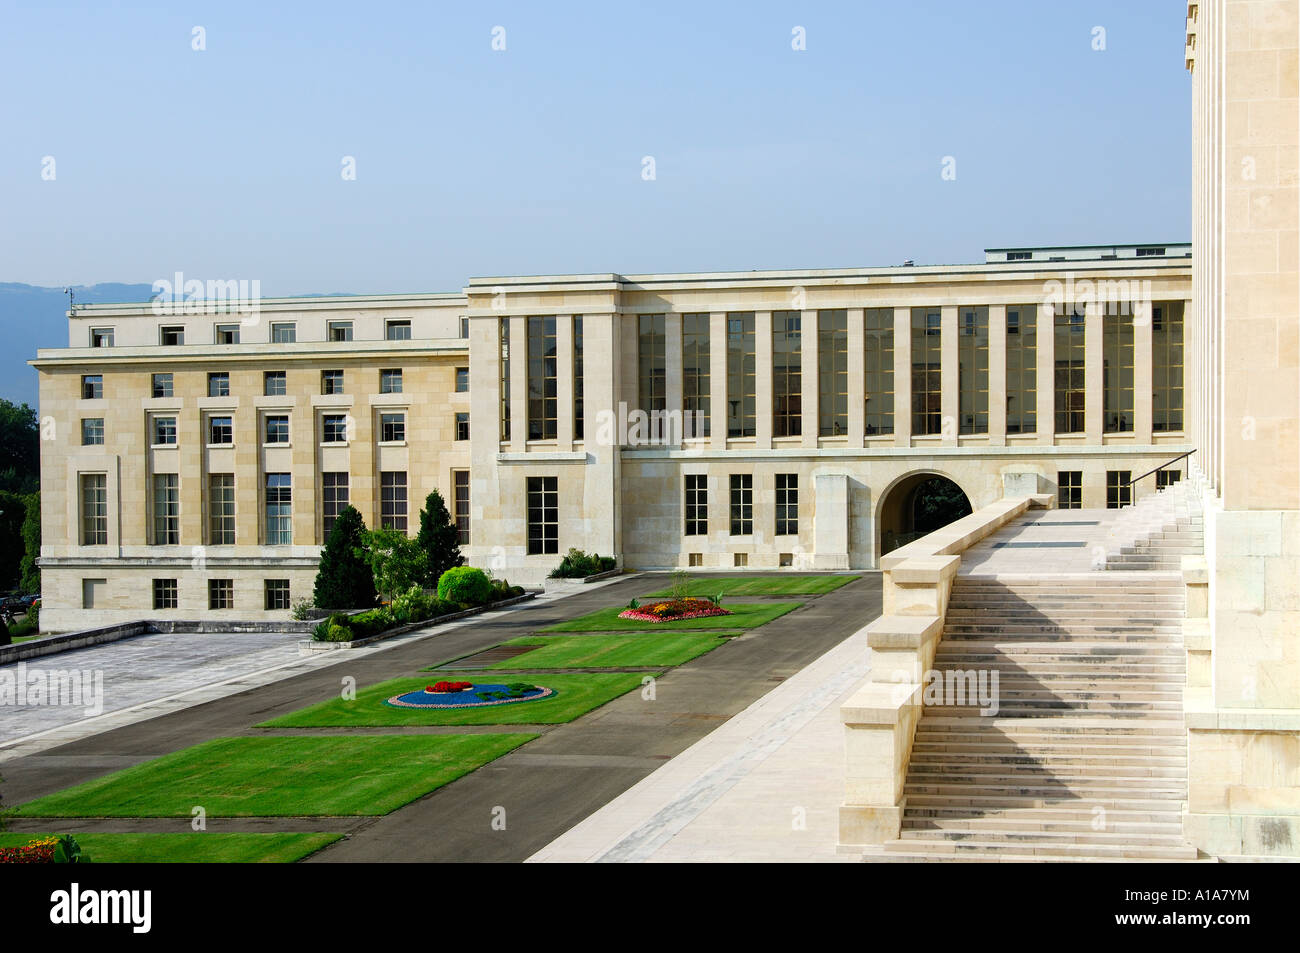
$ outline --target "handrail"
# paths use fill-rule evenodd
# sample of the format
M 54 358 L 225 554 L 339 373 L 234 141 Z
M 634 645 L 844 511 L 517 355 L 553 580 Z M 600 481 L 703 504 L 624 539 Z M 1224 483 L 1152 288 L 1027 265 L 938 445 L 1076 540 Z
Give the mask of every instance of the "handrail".
M 1196 452 L 1196 448 L 1182 454 L 1153 469 L 1146 472 L 1127 482 L 1130 487 L 1146 476 L 1156 473 L 1187 457 Z

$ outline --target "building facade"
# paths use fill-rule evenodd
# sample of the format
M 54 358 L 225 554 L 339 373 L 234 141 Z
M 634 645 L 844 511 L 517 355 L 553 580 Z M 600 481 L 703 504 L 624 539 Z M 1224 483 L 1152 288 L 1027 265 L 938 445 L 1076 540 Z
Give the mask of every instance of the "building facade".
M 571 547 L 617 557 L 627 568 L 865 569 L 916 532 L 911 509 L 916 487 L 935 476 L 954 481 L 974 508 L 1013 492 L 1053 492 L 1064 506 L 1118 506 L 1156 489 L 1156 476 L 1134 479 L 1195 447 L 1187 433 L 1183 346 L 1192 291 L 1190 245 L 989 249 L 979 264 L 746 273 L 473 278 L 461 294 L 261 300 L 243 310 L 206 299 L 159 304 L 78 306 L 69 316 L 69 347 L 38 352 L 42 425 L 43 625 L 57 631 L 134 618 L 285 618 L 290 605 L 310 595 L 320 548 L 339 508 L 355 505 L 369 524 L 415 531 L 426 494 L 437 488 L 456 517 L 469 561 L 515 583 L 539 584 Z

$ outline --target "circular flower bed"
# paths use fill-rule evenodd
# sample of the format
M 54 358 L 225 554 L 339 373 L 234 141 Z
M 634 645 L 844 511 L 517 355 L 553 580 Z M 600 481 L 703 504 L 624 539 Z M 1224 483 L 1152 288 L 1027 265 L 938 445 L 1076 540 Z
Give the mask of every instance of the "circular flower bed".
M 385 704 L 394 707 L 428 709 L 452 709 L 481 707 L 539 700 L 558 694 L 553 689 L 520 682 L 505 684 L 476 684 L 468 682 L 443 682 L 427 686 L 423 689 L 387 698 Z
M 667 622 L 714 616 L 731 615 L 730 611 L 706 599 L 692 598 L 659 601 L 635 608 L 630 608 L 619 613 L 619 618 L 650 622 Z

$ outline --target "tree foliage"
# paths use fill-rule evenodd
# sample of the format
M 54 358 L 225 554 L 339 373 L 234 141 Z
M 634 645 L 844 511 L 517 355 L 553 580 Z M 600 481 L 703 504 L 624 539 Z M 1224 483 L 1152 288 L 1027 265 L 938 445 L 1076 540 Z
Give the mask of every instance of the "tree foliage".
M 314 605 L 322 609 L 361 609 L 373 606 L 376 600 L 375 584 L 367 549 L 367 532 L 360 512 L 351 506 L 346 506 L 338 515 L 322 553 L 314 588 Z
M 436 588 L 440 577 L 446 570 L 463 565 L 465 560 L 460 551 L 458 531 L 439 492 L 436 489 L 427 495 L 424 508 L 420 514 L 420 527 L 415 541 L 426 558 L 425 573 L 420 581 L 427 588 Z

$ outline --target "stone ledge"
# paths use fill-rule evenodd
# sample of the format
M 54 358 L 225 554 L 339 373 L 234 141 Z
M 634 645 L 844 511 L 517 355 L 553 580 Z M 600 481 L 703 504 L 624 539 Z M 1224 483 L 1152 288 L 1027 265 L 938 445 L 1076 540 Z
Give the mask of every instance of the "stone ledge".
M 857 726 L 897 726 L 902 720 L 902 714 L 907 708 L 920 704 L 920 694 L 923 687 L 920 683 L 880 683 L 870 682 L 859 689 L 840 709 L 842 724 Z
M 943 621 L 940 617 L 933 615 L 927 616 L 880 616 L 865 627 L 869 645 L 873 650 L 886 649 L 905 649 L 918 650 L 931 640 L 938 638 L 942 631 Z
M 1269 732 L 1300 733 L 1300 709 L 1214 709 L 1209 688 L 1187 689 L 1184 699 L 1184 715 L 1188 731 Z
M 956 575 L 961 560 L 959 555 L 936 555 L 934 556 L 919 556 L 908 558 L 890 569 L 892 582 L 896 585 L 937 585 L 946 582 Z

